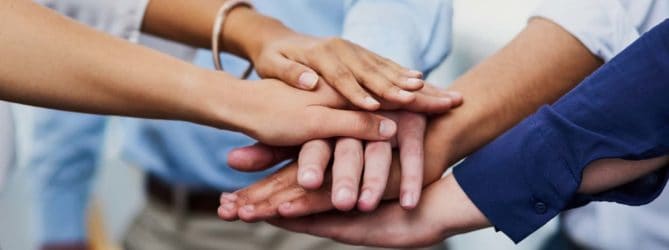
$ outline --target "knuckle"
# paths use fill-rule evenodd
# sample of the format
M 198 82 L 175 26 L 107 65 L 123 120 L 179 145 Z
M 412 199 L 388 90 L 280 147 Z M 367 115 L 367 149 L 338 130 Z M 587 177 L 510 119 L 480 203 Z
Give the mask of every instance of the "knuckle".
M 365 188 L 370 190 L 373 191 L 379 190 L 386 185 L 386 179 L 382 177 L 378 176 L 370 176 L 364 179 L 364 184 Z
M 416 142 L 415 145 L 401 145 L 405 147 L 403 150 L 403 155 L 404 157 L 411 156 L 418 158 L 416 159 L 421 159 L 423 156 L 423 150 L 420 149 L 422 149 L 418 144 L 420 143 Z M 424 166 L 417 166 L 421 168 Z
M 324 45 L 329 48 L 335 48 L 340 46 L 346 44 L 346 42 L 344 39 L 337 37 L 328 37 L 330 38 L 326 38 L 324 42 Z
M 296 74 L 296 75 L 302 72 L 303 71 L 303 67 L 300 65 L 292 61 L 288 63 L 282 71 L 283 74 L 292 75 L 292 74 Z
M 320 114 L 320 112 L 307 112 L 308 115 L 305 116 L 301 118 L 302 123 L 301 127 L 303 132 L 308 135 L 316 135 L 321 129 L 323 118 Z
M 334 69 L 331 74 L 334 79 L 334 83 L 341 86 L 345 86 L 347 81 L 349 81 L 353 79 L 349 70 L 343 66 L 341 65 L 337 65 Z
M 379 65 L 374 63 L 375 62 L 363 62 L 365 63 L 361 63 L 361 68 L 363 72 L 372 73 L 372 72 L 375 73 L 379 71 Z
M 387 142 L 371 142 L 367 144 L 366 149 L 366 154 L 377 154 L 382 153 L 386 151 L 388 151 Z
M 415 173 L 411 173 L 407 174 L 405 172 L 402 177 L 402 185 L 406 188 L 414 188 L 415 186 L 419 186 L 422 182 L 422 176 L 419 175 Z
M 352 188 L 357 187 L 352 177 L 348 176 L 341 176 L 334 179 L 335 186 L 338 188 L 346 187 L 348 188 Z
M 347 145 L 341 144 L 343 145 L 338 146 L 336 156 L 334 157 L 351 157 L 357 159 L 361 159 L 362 157 L 362 150 L 357 145 L 351 144 Z
M 386 84 L 386 87 L 381 94 L 381 95 L 384 99 L 388 99 L 392 98 L 398 94 L 400 90 L 395 86 L 387 86 L 390 84 Z
M 276 187 L 280 187 L 286 184 L 286 180 L 282 176 L 276 175 L 274 175 L 270 177 L 270 185 Z

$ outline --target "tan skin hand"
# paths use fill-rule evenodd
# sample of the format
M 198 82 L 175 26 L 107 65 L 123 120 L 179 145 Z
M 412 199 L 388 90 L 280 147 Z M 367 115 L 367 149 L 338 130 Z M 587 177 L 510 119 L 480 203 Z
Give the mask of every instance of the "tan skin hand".
M 329 84 L 358 108 L 373 110 L 381 108 L 383 102 L 406 106 L 411 106 L 415 99 L 419 98 L 417 91 L 423 87 L 422 73 L 401 66 L 353 43 L 339 38 L 319 38 L 296 33 L 277 20 L 245 7 L 238 7 L 228 13 L 221 36 L 221 42 L 224 51 L 249 59 L 261 77 L 279 79 L 294 87 L 306 90 L 311 90 L 321 83 Z M 148 6 L 142 28 L 144 32 L 203 48 L 209 48 L 211 39 L 211 27 L 217 10 L 225 0 L 172 1 L 162 0 L 152 0 Z M 448 98 L 429 99 L 436 105 L 448 105 Z M 172 17 L 187 15 L 186 19 Z M 433 110 L 422 110 L 426 112 L 438 112 Z
M 239 109 L 223 109 L 214 116 L 229 119 L 232 124 L 242 132 L 270 145 L 299 145 L 311 139 L 345 136 L 370 140 L 385 140 L 390 138 L 395 134 L 396 124 L 391 120 L 375 114 L 360 111 L 346 110 L 349 105 L 347 101 L 339 96 L 333 89 L 326 85 L 321 86 L 314 92 L 295 89 L 277 80 L 258 80 L 250 83 L 240 83 L 234 87 L 238 88 L 235 95 L 224 100 L 211 98 L 214 103 L 205 105 L 218 106 L 224 106 L 230 103 Z M 215 91 L 210 95 L 216 95 Z
M 424 86 L 421 72 L 407 69 L 395 63 L 353 43 L 339 38 L 318 38 L 296 34 L 282 36 L 269 42 L 259 53 L 251 58 L 261 76 L 281 79 L 301 89 L 314 89 L 319 79 L 323 79 L 349 100 L 357 107 L 368 110 L 377 110 L 381 106 L 379 100 L 400 104 L 410 104 L 416 97 L 412 91 L 419 90 Z
M 273 184 L 295 184 L 287 180 L 293 180 L 299 183 L 294 189 L 325 190 L 320 187 L 328 188 L 332 182 L 332 199 L 327 204 L 331 204 L 341 210 L 351 210 L 358 202 L 358 209 L 365 211 L 371 211 L 377 207 L 384 192 L 389 173 L 392 154 L 391 144 L 399 144 L 399 151 L 406 153 L 403 157 L 404 164 L 402 185 L 406 187 L 405 191 L 415 195 L 416 204 L 421 191 L 422 182 L 414 176 L 422 176 L 423 167 L 422 158 L 422 141 L 424 130 L 425 118 L 419 115 L 407 112 L 387 113 L 383 115 L 396 121 L 400 125 L 398 137 L 389 142 L 366 142 L 363 160 L 363 146 L 360 141 L 349 138 L 341 138 L 335 141 L 319 140 L 310 141 L 303 146 L 298 157 L 299 165 L 298 173 L 282 170 L 282 174 L 276 175 Z M 244 165 L 243 170 L 259 170 L 290 157 L 293 150 L 281 150 L 261 145 L 257 145 L 232 152 L 229 157 L 229 161 L 234 166 Z M 254 210 L 261 214 L 269 210 L 276 210 L 278 205 L 271 202 Z M 332 176 L 324 176 L 330 161 L 330 157 L 334 149 L 334 164 L 332 168 Z M 244 212 L 241 217 L 246 220 L 255 220 L 256 215 Z M 253 163 L 244 160 L 261 157 L 261 161 Z M 243 198 L 238 207 L 254 204 L 247 204 L 248 200 Z M 281 190 L 285 186 L 274 186 L 266 190 Z M 256 197 L 268 197 L 269 193 L 263 196 L 261 191 L 258 195 L 254 193 L 249 195 Z M 348 192 L 345 197 L 341 197 L 341 190 Z M 229 199 L 232 195 L 223 195 Z M 357 195 L 361 192 L 359 200 Z M 283 198 L 295 198 L 285 196 Z M 293 166 L 286 169 L 296 168 Z M 275 215 L 270 211 L 270 215 Z
M 293 231 L 331 238 L 345 243 L 370 246 L 402 248 L 413 247 L 424 247 L 440 242 L 451 236 L 491 226 L 486 218 L 467 196 L 458 184 L 452 174 L 426 187 L 425 196 L 415 210 L 403 210 L 397 202 L 385 204 L 373 213 L 339 213 L 319 214 L 301 218 L 285 219 L 273 219 L 269 221 L 275 225 Z M 668 156 L 640 161 L 610 160 L 602 160 L 594 162 L 587 167 L 584 173 L 580 191 L 590 194 L 610 189 L 667 166 L 669 162 Z

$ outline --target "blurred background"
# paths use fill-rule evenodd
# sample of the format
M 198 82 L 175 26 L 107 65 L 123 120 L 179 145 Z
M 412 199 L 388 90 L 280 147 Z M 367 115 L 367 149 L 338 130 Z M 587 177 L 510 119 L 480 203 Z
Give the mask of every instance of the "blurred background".
M 448 59 L 428 78 L 431 82 L 445 86 L 475 64 L 499 49 L 523 28 L 531 11 L 537 6 L 539 0 L 515 0 L 505 1 L 483 0 L 454 0 L 454 49 Z M 94 191 L 94 202 L 89 231 L 92 236 L 112 244 L 120 239 L 131 218 L 138 210 L 144 200 L 141 189 L 142 176 L 138 170 L 124 165 L 118 158 L 120 132 L 116 121 L 112 120 L 109 125 L 101 171 L 98 174 Z M 0 249 L 36 249 L 36 219 L 37 214 L 34 195 L 31 191 L 32 182 L 31 173 L 26 170 L 26 157 L 30 154 L 32 146 L 30 142 L 39 143 L 39 137 L 31 141 L 32 108 L 13 104 L 14 122 L 16 133 L 15 148 L 16 154 L 13 170 L 0 192 Z M 483 230 L 455 237 L 447 241 L 452 249 L 537 249 L 539 244 L 551 233 L 556 230 L 556 222 L 553 221 L 519 245 L 515 245 L 501 233 L 496 233 L 491 229 Z M 0 130 L 0 165 L 3 155 L 11 153 L 3 145 L 9 137 Z M 0 123 L 7 123 L 11 120 L 0 110 Z M 8 127 L 0 125 L 0 129 Z

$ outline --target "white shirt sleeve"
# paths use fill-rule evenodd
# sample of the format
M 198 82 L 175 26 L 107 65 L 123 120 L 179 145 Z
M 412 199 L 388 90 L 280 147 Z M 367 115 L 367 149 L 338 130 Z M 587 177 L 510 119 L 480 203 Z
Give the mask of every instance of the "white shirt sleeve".
M 644 32 L 653 27 L 649 23 L 657 23 L 662 20 L 650 20 L 657 19 L 659 11 L 666 11 L 662 15 L 666 16 L 667 9 L 657 8 L 658 2 L 668 2 L 662 0 L 658 1 L 654 0 L 544 0 L 531 16 L 536 17 L 542 17 L 557 23 L 581 41 L 592 53 L 606 61 L 611 59 L 639 37 Z
M 100 31 L 128 40 L 134 43 L 139 43 L 187 61 L 192 61 L 195 56 L 195 49 L 176 43 L 141 33 L 141 28 L 143 20 L 149 0 L 111 0 L 107 1 L 95 0 L 36 0 L 34 1 Z

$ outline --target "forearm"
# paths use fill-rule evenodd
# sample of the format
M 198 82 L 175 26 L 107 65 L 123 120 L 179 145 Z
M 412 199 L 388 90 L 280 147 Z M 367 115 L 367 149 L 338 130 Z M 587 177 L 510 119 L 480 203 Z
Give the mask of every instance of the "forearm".
M 665 156 L 651 159 L 636 161 L 617 159 L 605 159 L 594 161 L 587 166 L 583 172 L 583 179 L 579 188 L 578 193 L 585 194 L 596 194 L 628 183 L 638 179 L 659 169 L 665 167 L 669 164 L 669 156 Z
M 200 48 L 211 48 L 212 31 L 217 11 L 227 0 L 208 0 L 186 1 L 151 0 L 147 8 L 141 31 L 154 35 Z M 277 20 L 263 15 L 249 8 L 241 7 L 230 11 L 224 23 L 221 36 L 222 50 L 247 59 L 252 58 L 253 53 L 258 53 L 261 47 L 261 43 L 278 34 L 290 33 L 291 31 Z
M 146 48 L 140 47 L 98 32 L 63 17 L 34 3 L 25 1 L 3 1 L 0 5 L 0 12 L 4 19 L 1 23 L 0 48 L 3 58 L 0 62 L 1 97 L 6 100 L 40 106 L 85 112 L 170 119 L 195 120 L 200 119 L 195 103 L 197 91 L 204 79 L 211 76 L 206 72 L 186 63 Z
M 439 179 L 448 167 L 485 145 L 530 114 L 543 104 L 551 103 L 575 86 L 584 78 L 601 65 L 601 61 L 594 56 L 575 38 L 554 23 L 543 19 L 533 19 L 517 37 L 501 50 L 457 79 L 448 89 L 460 92 L 466 99 L 463 105 L 430 121 L 427 132 L 425 144 L 425 157 L 424 186 Z M 390 184 L 386 191 L 385 198 L 397 197 L 401 175 L 397 157 L 390 175 Z
M 467 99 L 461 107 L 433 120 L 429 126 L 426 141 L 427 170 L 440 172 L 485 145 L 541 106 L 553 102 L 575 86 L 584 78 L 601 65 L 601 61 L 594 56 L 575 38 L 554 23 L 543 19 L 532 19 L 523 31 L 504 48 L 456 80 L 450 89 L 461 92 Z M 440 175 L 427 173 L 434 180 Z

